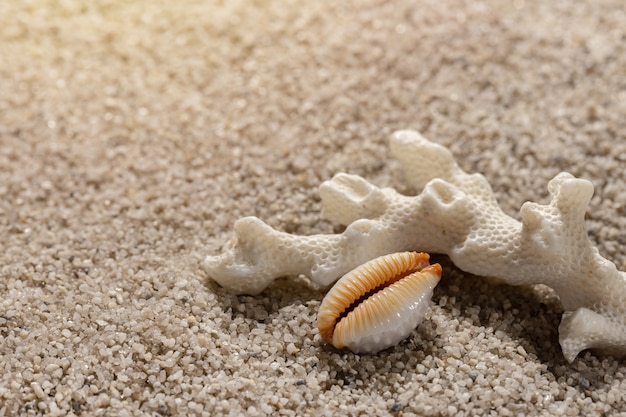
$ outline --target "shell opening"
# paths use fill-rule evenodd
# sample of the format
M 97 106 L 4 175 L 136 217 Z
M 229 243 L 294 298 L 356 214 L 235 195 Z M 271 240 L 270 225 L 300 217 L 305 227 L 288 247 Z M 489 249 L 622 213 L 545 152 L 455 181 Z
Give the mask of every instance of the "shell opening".
M 359 305 L 364 301 L 372 296 L 388 287 L 397 282 L 416 272 L 418 272 L 421 270 L 415 269 L 408 270 L 391 277 L 388 277 L 383 283 L 372 289 L 368 291 L 357 299 L 356 299 L 344 310 L 340 313 L 336 320 L 336 323 L 340 322 L 343 318 L 347 316 Z

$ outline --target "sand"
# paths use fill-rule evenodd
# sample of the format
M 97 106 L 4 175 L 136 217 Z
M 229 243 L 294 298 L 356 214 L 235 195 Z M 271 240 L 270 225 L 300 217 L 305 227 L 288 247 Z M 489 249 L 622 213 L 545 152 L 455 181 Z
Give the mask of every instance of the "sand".
M 413 194 L 387 148 L 390 133 L 412 127 L 451 149 L 465 170 L 486 175 L 505 211 L 516 218 L 523 201 L 547 202 L 547 181 L 562 170 L 591 181 L 597 189 L 588 211 L 587 230 L 603 256 L 626 269 L 626 9 L 622 0 L 584 1 L 315 1 L 30 1 L 0 2 L 0 415 L 129 415 L 442 416 L 471 415 L 617 415 L 626 412 L 626 361 L 585 352 L 570 365 L 563 358 L 556 334 L 562 308 L 555 294 L 544 287 L 507 287 L 466 275 L 442 258 L 444 274 L 427 321 L 398 346 L 372 356 L 337 351 L 319 339 L 315 314 L 325 291 L 302 278 L 278 280 L 259 296 L 232 296 L 212 281 L 200 267 L 205 256 L 217 254 L 233 235 L 233 221 L 254 214 L 275 228 L 297 234 L 328 233 L 338 229 L 320 216 L 319 184 L 339 171 L 358 174 L 377 184 Z

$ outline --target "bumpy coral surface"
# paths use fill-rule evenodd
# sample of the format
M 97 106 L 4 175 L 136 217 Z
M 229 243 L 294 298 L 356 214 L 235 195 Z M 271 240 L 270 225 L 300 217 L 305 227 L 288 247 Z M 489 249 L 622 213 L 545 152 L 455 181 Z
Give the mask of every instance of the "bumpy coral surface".
M 547 206 L 528 202 L 520 208 L 521 223 L 505 214 L 499 207 L 490 186 L 482 175 L 464 173 L 446 148 L 430 142 L 414 131 L 395 132 L 391 140 L 391 152 L 401 162 L 409 180 L 423 192 L 416 196 L 404 196 L 388 188 L 381 189 L 354 175 L 340 174 L 319 186 L 325 215 L 332 221 L 348 226 L 342 234 L 330 235 L 296 236 L 274 230 L 255 217 L 242 218 L 235 223 L 236 238 L 231 248 L 221 255 L 207 257 L 203 265 L 210 277 L 226 288 L 236 293 L 258 294 L 277 277 L 305 274 L 319 284 L 328 285 L 356 266 L 381 255 L 408 250 L 447 254 L 458 267 L 473 274 L 498 278 L 511 285 L 545 284 L 557 292 L 566 310 L 559 329 L 561 347 L 566 358 L 571 362 L 581 350 L 590 348 L 616 355 L 626 354 L 626 273 L 618 271 L 614 264 L 602 257 L 588 239 L 584 223 L 585 210 L 593 193 L 592 183 L 563 172 L 549 182 L 548 187 L 552 200 Z

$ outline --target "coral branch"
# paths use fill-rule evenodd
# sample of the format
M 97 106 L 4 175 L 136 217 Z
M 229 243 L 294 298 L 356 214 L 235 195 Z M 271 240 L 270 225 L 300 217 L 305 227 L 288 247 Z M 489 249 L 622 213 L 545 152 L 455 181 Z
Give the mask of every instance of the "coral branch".
M 415 131 L 399 131 L 391 139 L 391 151 L 400 161 L 411 183 L 423 191 L 417 196 L 403 196 L 389 188 L 381 189 L 354 175 L 339 174 L 319 187 L 325 215 L 331 221 L 348 226 L 343 233 L 332 235 L 297 236 L 276 231 L 254 217 L 241 219 L 235 223 L 236 241 L 223 255 L 205 258 L 204 267 L 210 277 L 232 292 L 257 294 L 277 277 L 304 274 L 319 284 L 328 285 L 353 268 L 373 258 L 390 253 L 411 250 L 447 254 L 458 267 L 472 274 L 495 277 L 511 285 L 545 284 L 554 289 L 560 297 L 566 311 L 559 329 L 561 345 L 566 358 L 571 362 L 581 350 L 592 348 L 614 354 L 626 354 L 626 274 L 617 270 L 616 266 L 600 256 L 587 237 L 584 222 L 585 211 L 594 190 L 590 182 L 562 173 L 549 182 L 548 190 L 552 197 L 549 205 L 526 202 L 520 210 L 522 223 L 508 216 L 499 208 L 493 191 L 483 176 L 462 171 L 447 148 L 429 142 Z

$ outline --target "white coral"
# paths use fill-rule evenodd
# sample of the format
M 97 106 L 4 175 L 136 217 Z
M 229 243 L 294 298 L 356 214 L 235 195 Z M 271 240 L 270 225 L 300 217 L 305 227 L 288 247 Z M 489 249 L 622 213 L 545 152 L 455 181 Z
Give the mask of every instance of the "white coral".
M 328 285 L 353 268 L 380 255 L 409 250 L 447 254 L 458 267 L 473 274 L 498 278 L 511 285 L 545 284 L 557 292 L 566 311 L 559 328 L 561 346 L 567 360 L 572 361 L 580 351 L 589 348 L 617 355 L 626 354 L 626 273 L 618 271 L 614 264 L 602 257 L 588 239 L 584 224 L 584 213 L 594 190 L 590 182 L 561 172 L 547 186 L 553 200 L 547 206 L 528 202 L 520 208 L 521 223 L 505 214 L 499 207 L 490 186 L 482 175 L 463 172 L 445 147 L 429 142 L 415 131 L 399 131 L 391 139 L 391 151 L 401 162 L 409 180 L 423 192 L 416 196 L 403 196 L 389 188 L 381 189 L 354 175 L 340 174 L 322 184 L 320 190 L 326 218 L 348 226 L 343 233 L 334 235 L 297 236 L 276 231 L 255 217 L 242 218 L 234 224 L 237 237 L 232 248 L 219 256 L 205 258 L 204 267 L 210 277 L 232 292 L 257 294 L 277 277 L 304 274 L 319 284 Z

